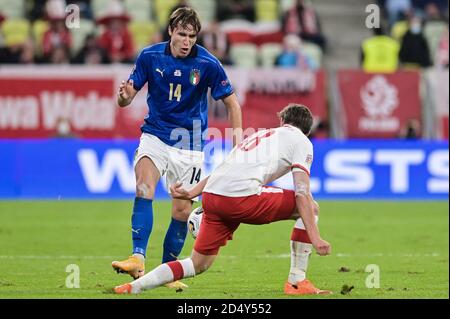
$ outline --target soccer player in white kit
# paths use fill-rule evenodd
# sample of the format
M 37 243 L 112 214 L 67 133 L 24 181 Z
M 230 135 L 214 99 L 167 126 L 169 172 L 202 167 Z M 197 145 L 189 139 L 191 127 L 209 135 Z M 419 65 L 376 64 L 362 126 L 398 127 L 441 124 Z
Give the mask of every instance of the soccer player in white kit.
M 290 104 L 279 113 L 281 123 L 280 127 L 257 132 L 246 139 L 232 150 L 223 163 L 216 168 L 213 173 L 190 190 L 183 189 L 180 182 L 171 186 L 171 193 L 174 198 L 190 199 L 202 194 L 202 204 L 204 212 L 200 229 L 190 258 L 164 263 L 137 280 L 114 288 L 117 294 L 137 293 L 163 285 L 170 282 L 195 276 L 207 270 L 216 258 L 220 247 L 226 244 L 241 223 L 252 224 L 265 224 L 277 221 L 291 219 L 297 220 L 291 235 L 291 266 L 289 275 L 284 287 L 284 292 L 289 295 L 327 294 L 331 291 L 318 289 L 305 277 L 309 258 L 313 246 L 319 255 L 324 256 L 331 253 L 331 245 L 320 237 L 317 224 L 319 208 L 310 191 L 310 170 L 313 159 L 313 147 L 308 138 L 313 122 L 312 114 L 306 106 L 297 104 Z M 265 186 L 289 172 L 292 172 L 295 190 L 289 190 Z

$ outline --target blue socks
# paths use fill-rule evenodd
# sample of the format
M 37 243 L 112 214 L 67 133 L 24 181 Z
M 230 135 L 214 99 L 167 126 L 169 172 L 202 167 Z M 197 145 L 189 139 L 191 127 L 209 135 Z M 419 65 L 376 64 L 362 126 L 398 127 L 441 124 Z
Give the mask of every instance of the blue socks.
M 136 197 L 134 203 L 132 218 L 131 222 L 132 228 L 133 254 L 142 254 L 145 258 L 149 238 L 152 230 L 153 222 L 153 215 L 152 200 Z M 175 220 L 172 217 L 171 222 L 165 237 L 164 244 L 164 248 L 162 262 L 164 263 L 176 260 L 180 253 L 184 245 L 188 229 L 187 222 Z
M 133 250 L 133 254 L 137 253 L 142 254 L 145 258 L 148 241 L 152 230 L 153 222 L 153 213 L 152 204 L 153 200 L 136 197 L 134 203 L 132 218 L 131 225 L 132 223 L 132 232 Z
M 172 217 L 170 225 L 165 237 L 164 244 L 163 248 L 164 248 L 163 254 L 162 263 L 164 263 L 176 260 L 180 253 L 184 245 L 188 228 L 187 226 L 187 222 L 176 220 Z

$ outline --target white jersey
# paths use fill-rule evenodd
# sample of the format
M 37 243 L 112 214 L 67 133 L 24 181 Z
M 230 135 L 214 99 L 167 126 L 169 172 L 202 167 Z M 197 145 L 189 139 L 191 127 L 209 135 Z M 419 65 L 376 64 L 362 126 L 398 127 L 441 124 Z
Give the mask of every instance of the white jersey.
M 311 142 L 301 130 L 291 125 L 285 125 L 281 127 L 260 131 L 247 138 L 239 145 L 234 147 L 223 163 L 218 166 L 210 176 L 208 181 L 204 189 L 205 192 L 232 197 L 248 196 L 261 193 L 262 186 L 272 182 L 290 171 L 300 170 L 305 172 L 309 175 L 313 157 L 313 147 Z

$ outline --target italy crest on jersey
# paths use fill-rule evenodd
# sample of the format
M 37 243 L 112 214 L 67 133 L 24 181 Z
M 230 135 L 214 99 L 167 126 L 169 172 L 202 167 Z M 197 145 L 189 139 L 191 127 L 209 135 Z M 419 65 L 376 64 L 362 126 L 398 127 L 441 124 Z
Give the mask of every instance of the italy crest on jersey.
M 200 79 L 200 70 L 196 69 L 193 69 L 190 74 L 190 83 L 195 86 L 199 83 Z

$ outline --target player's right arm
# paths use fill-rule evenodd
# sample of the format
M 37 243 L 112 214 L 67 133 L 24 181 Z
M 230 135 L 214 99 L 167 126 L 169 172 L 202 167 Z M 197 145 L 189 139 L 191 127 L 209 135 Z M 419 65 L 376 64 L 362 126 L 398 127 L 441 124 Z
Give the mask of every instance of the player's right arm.
M 137 58 L 136 62 L 127 81 L 128 82 L 122 81 L 119 87 L 117 104 L 121 107 L 124 107 L 130 104 L 133 100 L 137 93 L 145 84 L 149 80 L 149 76 L 147 70 L 151 69 L 150 66 L 149 54 L 144 51 L 142 51 Z
M 315 221 L 314 210 L 314 201 L 311 194 L 310 189 L 310 178 L 306 172 L 298 171 L 293 172 L 293 176 L 295 188 L 296 204 L 306 229 L 308 235 L 310 239 L 312 244 L 316 250 L 318 254 L 323 256 L 330 254 L 331 250 L 331 245 L 325 240 L 321 239 L 318 227 Z
M 122 81 L 119 87 L 118 95 L 118 99 L 117 102 L 120 107 L 124 107 L 129 105 L 132 101 L 136 95 L 138 91 L 134 89 L 133 84 L 134 84 L 132 79 L 129 79 L 125 84 L 125 81 Z

